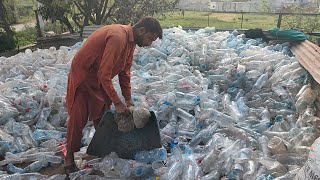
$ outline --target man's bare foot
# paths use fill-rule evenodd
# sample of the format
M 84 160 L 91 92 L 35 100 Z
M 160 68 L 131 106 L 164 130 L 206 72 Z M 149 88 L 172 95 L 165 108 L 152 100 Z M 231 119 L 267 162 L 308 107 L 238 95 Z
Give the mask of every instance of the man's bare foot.
M 68 176 L 71 173 L 79 171 L 79 170 L 74 161 L 74 157 L 73 153 L 67 153 L 67 154 L 64 160 L 64 166 L 65 172 Z

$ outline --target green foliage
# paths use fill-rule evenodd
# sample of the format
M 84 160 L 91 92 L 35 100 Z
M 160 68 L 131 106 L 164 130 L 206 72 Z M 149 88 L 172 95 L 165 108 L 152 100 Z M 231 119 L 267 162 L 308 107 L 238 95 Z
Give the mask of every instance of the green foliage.
M 296 6 L 292 6 L 294 7 L 291 7 L 291 11 L 296 14 L 290 15 L 288 15 L 284 16 L 282 21 L 285 28 L 287 28 L 298 29 L 304 31 L 305 33 L 309 33 L 317 31 L 320 31 L 320 16 L 318 15 L 315 16 L 311 15 L 301 15 L 304 13 L 310 11 L 307 11 L 307 7 Z
M 15 33 L 14 37 L 17 47 L 20 47 L 36 43 L 37 35 L 36 28 L 32 27 L 26 27 L 26 29 L 22 31 L 19 31 Z
M 270 6 L 269 1 L 265 0 L 261 0 L 260 6 L 258 10 L 259 11 L 265 13 L 271 13 L 272 11 Z
M 16 47 L 15 42 L 12 36 L 10 36 L 5 32 L 0 29 L 0 52 L 4 52 L 5 51 L 14 49 Z
M 13 24 L 11 23 L 16 23 L 17 19 L 16 14 L 16 10 L 14 1 L 10 0 L 4 0 L 3 3 L 3 4 L 6 9 L 6 16 L 8 23 Z
M 156 13 L 160 13 L 165 11 L 174 9 L 175 5 L 180 1 L 168 0 L 117 0 L 119 1 L 115 1 L 116 5 L 116 10 L 114 14 L 116 21 L 114 22 L 126 24 L 127 23 L 133 23 L 145 16 L 152 16 L 156 14 Z

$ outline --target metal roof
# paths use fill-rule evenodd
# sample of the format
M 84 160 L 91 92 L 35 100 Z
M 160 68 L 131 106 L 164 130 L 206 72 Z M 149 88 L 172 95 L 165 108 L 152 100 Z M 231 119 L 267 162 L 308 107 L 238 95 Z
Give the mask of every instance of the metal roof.
M 318 83 L 319 85 L 320 83 L 320 47 L 314 44 L 307 40 L 306 40 L 302 42 L 297 42 L 291 43 L 291 48 L 290 46 L 291 51 L 296 57 L 300 63 L 313 77 Z

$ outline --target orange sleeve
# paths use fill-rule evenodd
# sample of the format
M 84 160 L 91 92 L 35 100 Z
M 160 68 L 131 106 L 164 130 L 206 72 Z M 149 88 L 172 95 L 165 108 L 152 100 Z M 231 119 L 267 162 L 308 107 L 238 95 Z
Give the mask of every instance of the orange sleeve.
M 120 102 L 121 101 L 117 93 L 114 88 L 112 81 L 112 74 L 114 66 L 120 61 L 120 57 L 125 47 L 124 37 L 123 39 L 120 35 L 111 35 L 106 38 L 106 44 L 101 62 L 97 75 L 98 76 L 98 80 L 100 84 L 113 103 L 116 104 Z
M 122 94 L 126 101 L 132 100 L 131 99 L 131 85 L 130 81 L 131 77 L 131 73 L 130 70 L 132 65 L 133 55 L 131 54 L 127 61 L 127 63 L 124 69 L 119 74 L 119 83 L 121 88 Z

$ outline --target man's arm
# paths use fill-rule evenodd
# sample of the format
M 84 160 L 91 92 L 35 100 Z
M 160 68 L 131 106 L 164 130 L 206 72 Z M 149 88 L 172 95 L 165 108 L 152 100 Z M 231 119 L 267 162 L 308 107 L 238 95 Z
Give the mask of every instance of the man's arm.
M 112 81 L 112 71 L 114 67 L 118 62 L 122 52 L 123 52 L 125 46 L 124 39 L 122 38 L 118 35 L 110 35 L 110 36 L 106 38 L 106 44 L 105 48 L 101 62 L 97 75 L 98 77 L 98 81 L 101 85 L 106 93 L 114 104 L 116 105 L 120 103 L 121 103 L 121 101 L 117 93 L 114 88 Z
M 132 105 L 131 98 L 131 84 L 130 80 L 131 78 L 131 74 L 130 70 L 132 65 L 133 55 L 131 54 L 127 61 L 127 63 L 124 69 L 124 70 L 119 73 L 119 82 L 121 89 L 123 97 L 124 96 L 126 103 L 127 107 L 128 106 Z

